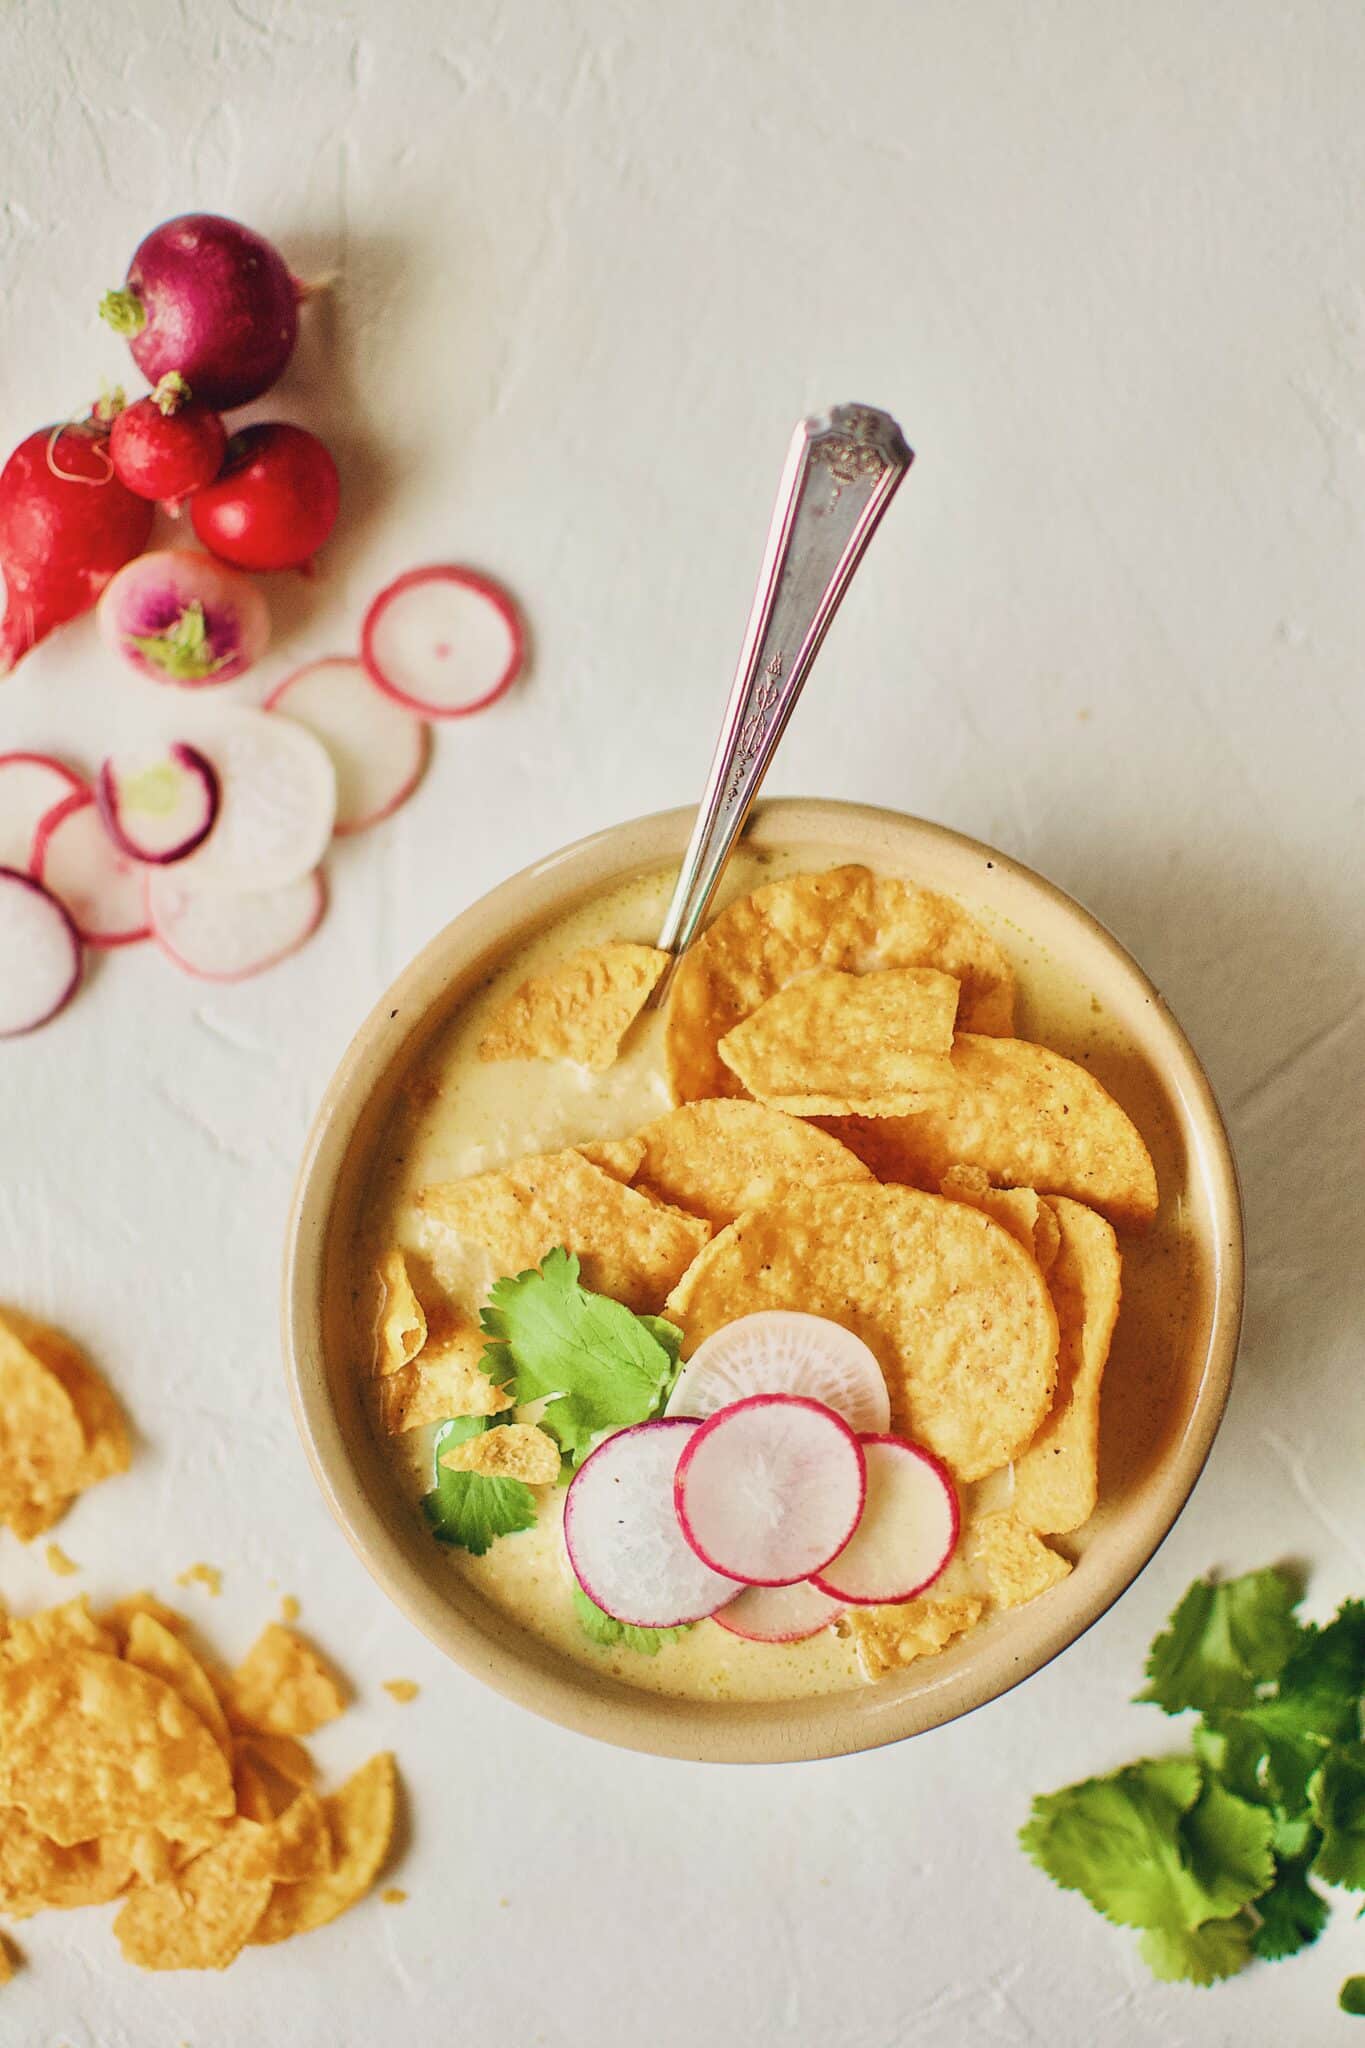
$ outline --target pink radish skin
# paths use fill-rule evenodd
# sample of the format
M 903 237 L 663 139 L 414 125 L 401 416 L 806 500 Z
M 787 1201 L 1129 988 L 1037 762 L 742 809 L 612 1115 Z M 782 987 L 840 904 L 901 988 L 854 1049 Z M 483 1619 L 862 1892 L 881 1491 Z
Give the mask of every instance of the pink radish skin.
M 134 669 L 158 682 L 197 688 L 220 685 L 246 672 L 262 656 L 270 640 L 270 622 L 265 600 L 255 585 L 242 573 L 192 549 L 155 550 L 126 565 L 110 582 L 99 602 L 98 626 L 105 643 Z
M 750 1586 L 713 1617 L 721 1628 L 745 1640 L 770 1644 L 789 1643 L 808 1639 L 832 1623 L 845 1609 L 845 1604 L 824 1593 L 810 1581 L 803 1581 L 777 1588 Z
M 324 444 L 307 430 L 286 422 L 261 422 L 239 431 L 229 443 L 223 469 L 214 482 L 193 495 L 189 515 L 197 538 L 217 556 L 240 567 L 256 571 L 307 570 L 335 524 L 340 502 L 340 483 L 334 460 Z
M 98 774 L 94 793 L 106 831 L 115 844 L 132 860 L 147 865 L 170 865 L 187 857 L 204 841 L 216 820 L 220 805 L 220 783 L 214 765 L 198 750 L 184 743 L 173 743 L 162 758 L 130 764 L 106 759 Z
M 15 752 L 0 755 L 0 866 L 26 872 L 30 870 L 37 831 L 45 816 L 74 794 L 88 789 L 82 778 L 53 757 L 29 752 Z
M 81 940 L 94 947 L 113 948 L 143 940 L 150 934 L 143 897 L 142 869 L 109 836 L 92 793 L 84 791 L 72 795 L 44 818 L 35 838 L 31 874 L 66 908 Z
M 855 1432 L 832 1409 L 802 1396 L 764 1393 L 730 1404 L 701 1424 L 681 1455 L 674 1484 L 674 1506 L 684 1537 L 700 1559 L 714 1571 L 752 1586 L 783 1587 L 812 1576 L 844 1548 L 857 1526 L 867 1489 L 864 1453 Z
M 265 708 L 292 719 L 312 733 L 328 751 L 337 774 L 336 834 L 340 836 L 356 833 L 392 815 L 410 795 L 424 772 L 431 728 L 375 685 L 362 664 L 353 658 L 331 657 L 307 665 L 282 682 L 266 700 Z
M 676 1380 L 666 1412 L 704 1418 L 737 1400 L 758 1393 L 800 1394 L 835 1410 L 857 1432 L 881 1432 L 890 1426 L 890 1401 L 885 1378 L 874 1354 L 854 1333 L 830 1319 L 796 1311 L 767 1310 L 740 1317 L 719 1328 L 698 1347 Z
M 184 499 L 216 477 L 224 459 L 228 435 L 217 412 L 192 397 L 188 384 L 175 372 L 169 372 L 154 392 L 118 412 L 110 427 L 110 457 L 119 480 L 137 496 L 164 503 L 170 511 L 178 510 Z
M 488 707 L 512 687 L 525 662 L 525 635 L 519 613 L 506 592 L 488 578 L 459 565 L 434 565 L 407 571 L 372 601 L 361 627 L 361 660 L 378 686 L 419 715 L 435 718 L 465 717 Z
M 105 295 L 100 316 L 127 339 L 138 367 L 153 387 L 171 370 L 180 373 L 200 401 L 218 410 L 228 410 L 260 396 L 276 382 L 289 361 L 297 336 L 300 287 L 277 250 L 259 234 L 229 218 L 203 213 L 177 216 L 152 229 L 134 253 L 123 288 Z
M 892 1434 L 862 1438 L 868 1473 L 868 1497 L 862 1518 L 850 1542 L 831 1563 L 813 1575 L 813 1583 L 832 1598 L 854 1605 L 897 1603 L 917 1597 L 941 1575 L 957 1546 L 961 1512 L 952 1479 L 940 1461 L 924 1447 Z
M 0 867 L 0 1038 L 20 1036 L 38 1028 L 58 1013 L 74 995 L 81 979 L 82 951 L 79 936 L 66 909 L 31 876 L 8 867 Z
M 276 890 L 229 893 L 193 890 L 180 882 L 181 868 L 154 868 L 147 873 L 147 909 L 153 937 L 175 964 L 196 978 L 221 983 L 241 982 L 269 969 L 300 948 L 317 928 L 326 907 L 326 892 L 321 870 Z
M 737 1593 L 735 1582 L 706 1568 L 683 1539 L 672 1509 L 673 1486 L 680 1453 L 701 1425 L 683 1418 L 651 1420 L 612 1434 L 588 1456 L 575 1474 L 564 1501 L 564 1535 L 572 1569 L 584 1591 L 606 1614 L 633 1627 L 660 1629 L 688 1625 L 715 1612 Z

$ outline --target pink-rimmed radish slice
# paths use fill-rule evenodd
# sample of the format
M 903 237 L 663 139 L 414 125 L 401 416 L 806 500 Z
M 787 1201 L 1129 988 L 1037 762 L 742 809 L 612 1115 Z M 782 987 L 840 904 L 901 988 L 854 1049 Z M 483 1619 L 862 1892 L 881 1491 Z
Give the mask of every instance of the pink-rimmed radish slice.
M 858 1523 L 866 1490 L 864 1455 L 857 1435 L 834 1410 L 803 1396 L 760 1393 L 732 1403 L 701 1423 L 681 1454 L 673 1486 L 677 1520 L 689 1545 L 711 1570 L 750 1585 L 785 1586 L 811 1576 L 843 1550 Z
M 170 865 L 189 856 L 204 841 L 216 820 L 220 802 L 219 778 L 213 765 L 197 748 L 174 742 L 158 755 L 133 759 L 107 758 L 96 779 L 95 796 L 107 833 L 129 858 L 143 864 Z
M 32 875 L 66 907 L 81 939 L 96 947 L 115 947 L 144 939 L 149 935 L 141 867 L 118 846 L 107 831 L 92 792 L 78 790 L 44 818 L 37 831 L 32 858 Z
M 525 645 L 521 618 L 507 593 L 486 577 L 460 565 L 431 565 L 402 574 L 373 600 L 362 623 L 361 646 L 362 663 L 379 687 L 420 715 L 436 718 L 459 717 L 484 709 L 508 690 L 523 665 Z
M 778 1587 L 751 1585 L 714 1616 L 719 1626 L 744 1640 L 773 1644 L 802 1641 L 819 1632 L 845 1611 L 845 1603 L 823 1592 L 809 1580 Z
M 81 979 L 82 952 L 79 936 L 66 909 L 31 876 L 9 866 L 0 867 L 0 1038 L 22 1035 L 49 1021 L 71 999 Z
M 317 867 L 332 836 L 336 802 L 336 779 L 331 760 L 321 743 L 298 724 L 260 710 L 239 708 L 210 714 L 196 728 L 194 741 L 218 774 L 221 804 L 216 822 L 202 845 L 179 866 L 184 885 L 200 893 L 211 889 L 268 893 L 302 880 Z
M 281 713 L 308 729 L 327 750 L 336 772 L 337 797 L 334 829 L 338 835 L 353 834 L 390 816 L 403 803 L 419 781 L 426 762 L 430 728 L 419 716 L 377 685 L 364 665 L 354 658 L 330 657 L 308 664 L 281 683 L 266 700 L 265 709 Z
M 571 1566 L 587 1597 L 614 1619 L 643 1629 L 684 1626 L 712 1614 L 736 1594 L 735 1582 L 709 1569 L 684 1539 L 673 1510 L 673 1487 L 680 1454 L 702 1425 L 682 1418 L 648 1421 L 617 1432 L 600 1444 L 579 1467 L 568 1489 L 564 1506 L 564 1533 Z
M 237 892 L 192 889 L 183 879 L 183 866 L 148 870 L 146 888 L 152 935 L 176 965 L 198 978 L 220 982 L 241 981 L 262 972 L 298 949 L 314 931 L 326 906 L 325 886 L 320 870 L 273 890 Z
M 81 777 L 50 756 L 28 752 L 0 753 L 0 866 L 27 871 L 31 863 L 37 830 L 45 816 L 68 798 L 87 787 Z
M 959 1530 L 959 1504 L 950 1476 L 939 1460 L 921 1446 L 893 1435 L 863 1438 L 868 1487 L 864 1511 L 853 1537 L 835 1559 L 813 1575 L 815 1584 L 834 1599 L 857 1605 L 903 1602 L 917 1596 L 941 1574 L 956 1548 Z
M 704 1418 L 735 1401 L 759 1393 L 799 1394 L 835 1410 L 855 1432 L 883 1433 L 890 1425 L 890 1404 L 886 1381 L 874 1354 L 858 1336 L 832 1320 L 798 1311 L 770 1310 L 744 1315 L 718 1329 L 699 1346 L 675 1382 L 666 1413 Z

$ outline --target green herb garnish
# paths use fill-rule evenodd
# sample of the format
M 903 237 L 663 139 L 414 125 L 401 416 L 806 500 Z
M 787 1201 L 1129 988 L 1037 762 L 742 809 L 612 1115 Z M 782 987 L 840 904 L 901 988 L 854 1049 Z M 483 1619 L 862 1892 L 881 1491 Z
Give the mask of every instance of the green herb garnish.
M 604 1647 L 623 1646 L 647 1656 L 656 1656 L 663 1644 L 681 1639 L 694 1624 L 689 1624 L 663 1629 L 640 1628 L 619 1621 L 607 1614 L 590 1599 L 580 1586 L 575 1586 L 573 1596 L 575 1611 L 583 1630 L 593 1642 Z
M 464 1549 L 477 1556 L 484 1554 L 496 1538 L 529 1529 L 536 1521 L 536 1501 L 532 1490 L 520 1481 L 446 1469 L 440 1462 L 442 1452 L 495 1426 L 498 1418 L 462 1417 L 448 1421 L 439 1427 L 434 1442 L 434 1488 L 423 1497 L 422 1509 L 437 1540 Z

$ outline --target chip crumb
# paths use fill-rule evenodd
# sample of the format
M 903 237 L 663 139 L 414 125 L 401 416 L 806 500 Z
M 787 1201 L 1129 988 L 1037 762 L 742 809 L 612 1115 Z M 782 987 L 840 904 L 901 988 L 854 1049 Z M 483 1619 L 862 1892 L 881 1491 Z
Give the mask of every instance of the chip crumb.
M 381 1902 L 390 1905 L 398 1905 L 406 1902 L 408 1898 L 408 1893 L 400 1887 L 392 1886 L 384 1889 L 381 1894 Z
M 396 1701 L 401 1704 L 411 1703 L 419 1694 L 420 1688 L 417 1682 L 404 1678 L 396 1678 L 383 1681 L 383 1688 Z
M 281 1599 L 280 1605 L 282 1622 L 289 1624 L 297 1620 L 301 1612 L 301 1606 L 297 1597 L 291 1594 L 284 1594 Z
M 176 1577 L 177 1585 L 188 1588 L 196 1584 L 203 1584 L 211 1597 L 218 1597 L 222 1591 L 223 1573 L 219 1568 L 204 1562 L 197 1562 Z
M 440 1462 L 445 1469 L 475 1473 L 491 1478 L 515 1480 L 530 1486 L 551 1485 L 560 1477 L 561 1455 L 558 1443 L 535 1424 L 514 1423 L 485 1431 L 441 1454 Z
M 8 1934 L 0 1933 L 0 1984 L 10 1982 L 21 1959 Z
M 82 1568 L 56 1543 L 51 1541 L 46 1545 L 45 1558 L 49 1569 L 57 1576 L 66 1577 L 77 1575 Z

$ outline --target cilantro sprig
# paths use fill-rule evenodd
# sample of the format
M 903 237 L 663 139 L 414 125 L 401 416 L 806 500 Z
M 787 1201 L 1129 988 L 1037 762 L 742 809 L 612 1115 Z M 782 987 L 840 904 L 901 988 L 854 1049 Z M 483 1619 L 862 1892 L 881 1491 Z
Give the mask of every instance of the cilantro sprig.
M 591 1641 L 603 1647 L 622 1646 L 647 1656 L 656 1656 L 664 1644 L 681 1639 L 693 1624 L 660 1629 L 642 1628 L 616 1620 L 595 1604 L 581 1587 L 576 1585 L 573 1592 L 573 1602 L 576 1614 L 582 1628 Z

